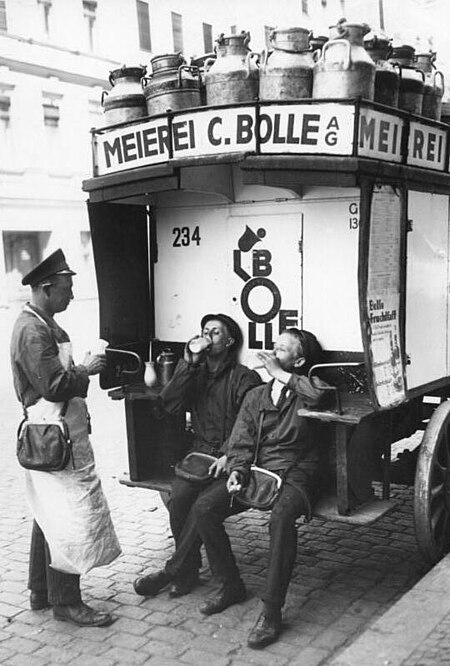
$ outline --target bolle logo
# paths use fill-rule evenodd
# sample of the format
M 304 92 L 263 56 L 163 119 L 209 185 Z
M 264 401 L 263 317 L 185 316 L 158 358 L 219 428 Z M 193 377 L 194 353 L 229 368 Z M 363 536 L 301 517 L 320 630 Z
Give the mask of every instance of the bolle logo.
M 274 349 L 274 338 L 273 324 L 278 315 L 278 334 L 286 327 L 296 326 L 298 321 L 298 310 L 281 309 L 282 301 L 282 296 L 278 287 L 270 277 L 272 273 L 272 253 L 266 249 L 253 249 L 255 245 L 265 238 L 267 231 L 263 228 L 259 228 L 256 233 L 247 225 L 238 242 L 238 249 L 233 250 L 233 271 L 244 283 L 241 293 L 240 300 L 242 310 L 248 320 L 248 345 L 250 349 Z M 250 296 L 256 287 L 262 287 L 270 293 L 272 303 L 269 309 L 264 313 L 255 312 L 250 303 Z M 252 251 L 251 275 L 242 267 L 242 254 Z

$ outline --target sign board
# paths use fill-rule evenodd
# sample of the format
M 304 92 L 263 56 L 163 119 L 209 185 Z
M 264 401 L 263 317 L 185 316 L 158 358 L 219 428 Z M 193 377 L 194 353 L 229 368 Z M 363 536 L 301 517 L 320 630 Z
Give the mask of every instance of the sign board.
M 448 168 L 446 161 L 448 136 L 443 126 L 414 121 L 367 106 L 346 102 L 313 102 L 309 100 L 284 103 L 256 103 L 231 107 L 200 108 L 157 117 L 111 129 L 98 130 L 94 135 L 94 156 L 97 176 L 189 158 L 196 158 L 233 153 L 361 156 L 390 162 L 407 164 L 442 171 Z M 405 132 L 409 132 L 407 153 L 403 153 Z
M 387 407 L 401 402 L 405 397 L 405 387 L 400 340 L 399 308 L 400 304 L 400 243 L 401 203 L 399 194 L 390 186 L 379 186 L 374 189 L 371 208 L 370 227 L 370 239 L 368 263 L 367 316 L 374 388 L 380 406 Z
M 404 122 L 401 118 L 377 111 L 377 110 L 362 107 L 360 112 L 358 134 L 358 145 L 357 147 L 358 155 L 372 158 L 385 160 L 398 163 L 402 162 L 401 145 L 402 134 L 404 126 Z
M 446 157 L 447 135 L 446 130 L 412 121 L 410 125 L 407 160 L 407 164 L 422 167 L 434 169 L 442 171 L 447 167 L 445 163 Z

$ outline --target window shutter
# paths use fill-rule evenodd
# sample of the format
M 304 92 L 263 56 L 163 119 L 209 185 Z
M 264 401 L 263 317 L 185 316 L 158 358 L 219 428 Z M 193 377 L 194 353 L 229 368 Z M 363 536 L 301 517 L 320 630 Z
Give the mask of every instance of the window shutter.
M 183 52 L 183 43 L 182 20 L 182 15 L 172 12 L 171 14 L 172 20 L 173 42 L 175 52 Z
M 139 44 L 141 49 L 147 51 L 152 51 L 151 43 L 149 9 L 147 2 L 141 0 L 137 0 L 137 16 L 138 20 L 139 40 Z
M 0 0 L 0 32 L 7 32 L 7 25 L 6 6 L 6 0 Z
M 211 53 L 213 50 L 212 27 L 210 24 L 203 23 L 203 30 L 204 52 L 207 53 Z

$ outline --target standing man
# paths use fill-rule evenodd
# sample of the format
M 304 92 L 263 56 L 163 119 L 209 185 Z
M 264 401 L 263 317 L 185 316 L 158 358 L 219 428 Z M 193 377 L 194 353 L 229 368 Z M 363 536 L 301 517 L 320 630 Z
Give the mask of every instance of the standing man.
M 211 454 L 218 459 L 210 468 L 211 479 L 218 478 L 225 469 L 228 439 L 243 399 L 248 390 L 262 383 L 259 374 L 238 363 L 238 355 L 243 343 L 242 332 L 237 323 L 226 314 L 206 314 L 201 321 L 201 331 L 207 345 L 206 349 L 194 354 L 190 349 L 190 340 L 186 346 L 184 356 L 177 365 L 174 375 L 161 394 L 163 410 L 171 414 L 183 414 L 187 411 L 191 412 L 193 436 L 191 451 Z M 169 508 L 170 524 L 175 541 L 176 551 L 167 562 L 163 570 L 137 579 L 134 583 L 136 593 L 146 596 L 152 596 L 171 583 L 170 596 L 177 597 L 186 594 L 198 584 L 198 575 L 201 564 L 200 547 L 201 543 L 193 521 L 191 508 L 205 490 L 205 486 L 176 477 L 172 486 Z
M 212 572 L 219 579 L 221 586 L 217 595 L 201 607 L 200 611 L 207 615 L 220 612 L 229 606 L 242 600 L 242 584 L 239 572 L 223 522 L 229 516 L 246 510 L 236 499 L 230 504 L 230 498 L 244 487 L 247 481 L 259 436 L 259 449 L 257 465 L 279 474 L 285 480 L 271 513 L 269 526 L 270 544 L 262 611 L 248 638 L 248 647 L 261 648 L 276 640 L 281 630 L 281 614 L 296 557 L 297 541 L 296 520 L 302 515 L 310 518 L 312 505 L 318 491 L 319 455 L 316 427 L 308 419 L 298 416 L 298 408 L 318 407 L 325 393 L 324 384 L 316 378 L 313 384 L 307 376 L 311 366 L 320 361 L 321 348 L 314 335 L 306 331 L 290 328 L 281 333 L 275 344 L 274 355 L 261 352 L 257 355 L 273 379 L 268 384 L 255 388 L 246 395 L 229 441 L 227 468 L 229 472 L 229 479 L 218 479 L 194 505 L 194 515 L 198 531 L 204 544 Z
M 95 470 L 94 456 L 89 437 L 89 417 L 84 399 L 87 395 L 89 376 L 98 374 L 105 365 L 105 357 L 87 354 L 82 365 L 73 365 L 71 344 L 67 333 L 54 321 L 54 315 L 65 310 L 73 298 L 71 277 L 76 274 L 69 267 L 62 251 L 58 249 L 23 278 L 22 284 L 31 286 L 31 301 L 25 305 L 14 326 L 11 343 L 11 359 L 15 391 L 31 424 L 57 420 L 63 409 L 73 446 L 73 461 L 65 469 L 55 472 L 25 470 L 27 498 L 34 516 L 30 553 L 29 582 L 31 610 L 38 610 L 52 606 L 54 618 L 81 626 L 106 626 L 113 621 L 108 613 L 96 611 L 81 601 L 80 576 L 96 566 L 108 564 L 120 554 L 120 548 L 111 520 L 108 506 Z

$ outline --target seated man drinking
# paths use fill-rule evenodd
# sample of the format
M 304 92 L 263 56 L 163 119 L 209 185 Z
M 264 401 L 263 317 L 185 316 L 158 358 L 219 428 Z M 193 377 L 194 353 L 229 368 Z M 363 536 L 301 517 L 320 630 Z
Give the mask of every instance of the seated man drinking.
M 274 354 L 260 352 L 258 356 L 273 379 L 267 384 L 254 388 L 246 395 L 229 440 L 227 468 L 230 477 L 216 480 L 197 501 L 193 508 L 198 532 L 204 544 L 212 572 L 219 580 L 221 585 L 218 594 L 200 609 L 206 615 L 217 613 L 245 598 L 245 589 L 223 523 L 227 517 L 246 510 L 237 499 L 230 503 L 230 496 L 239 492 L 246 482 L 253 459 L 259 429 L 261 433 L 257 465 L 277 473 L 285 479 L 271 513 L 269 525 L 270 542 L 268 566 L 262 601 L 262 611 L 248 638 L 248 647 L 261 648 L 276 640 L 281 630 L 281 614 L 296 558 L 297 542 L 296 520 L 302 515 L 311 517 L 311 508 L 318 490 L 319 460 L 318 424 L 297 414 L 299 407 L 318 407 L 324 397 L 326 384 L 315 378 L 314 385 L 307 377 L 309 368 L 320 360 L 321 348 L 313 333 L 292 328 L 283 331 L 275 343 Z

